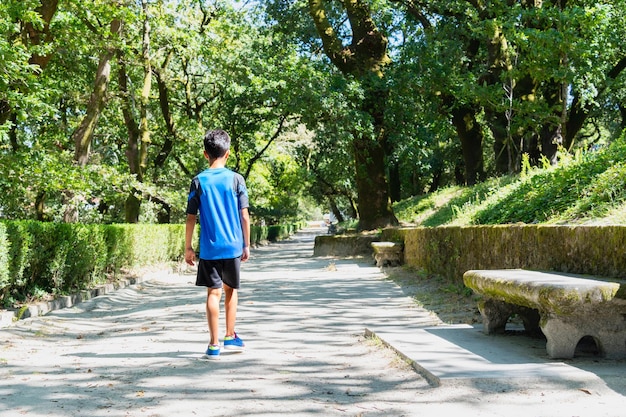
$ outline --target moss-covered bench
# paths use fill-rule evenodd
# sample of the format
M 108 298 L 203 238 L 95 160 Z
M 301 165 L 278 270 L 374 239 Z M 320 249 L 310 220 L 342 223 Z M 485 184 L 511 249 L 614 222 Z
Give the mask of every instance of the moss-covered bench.
M 388 265 L 394 266 L 403 264 L 403 244 L 396 242 L 371 242 L 371 246 L 373 250 L 373 257 L 377 267 Z
M 471 270 L 464 273 L 464 284 L 481 297 L 479 301 L 479 309 L 483 318 L 483 329 L 486 334 L 503 332 L 506 324 L 511 315 L 516 314 L 520 316 L 527 331 L 534 332 L 542 331 L 547 340 L 546 348 L 549 358 L 572 358 L 581 339 L 585 337 L 592 337 L 600 354 L 608 358 L 626 358 L 626 283 L 618 281 L 607 281 L 570 274 L 542 272 L 517 269 L 505 269 L 501 270 Z

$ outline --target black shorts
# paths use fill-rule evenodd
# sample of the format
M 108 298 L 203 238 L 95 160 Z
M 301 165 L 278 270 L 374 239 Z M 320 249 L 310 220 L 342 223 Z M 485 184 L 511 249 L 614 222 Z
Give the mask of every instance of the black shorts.
M 234 289 L 239 289 L 240 283 L 240 266 L 241 262 L 240 257 L 232 259 L 208 260 L 199 259 L 197 275 L 196 286 L 202 286 L 210 288 L 222 288 L 224 284 Z

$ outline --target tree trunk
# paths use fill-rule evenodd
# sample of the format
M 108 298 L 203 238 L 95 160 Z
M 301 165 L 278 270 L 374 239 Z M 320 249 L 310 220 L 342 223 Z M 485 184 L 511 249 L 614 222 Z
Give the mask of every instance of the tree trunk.
M 173 117 L 170 108 L 169 95 L 169 91 L 162 72 L 168 65 L 171 54 L 168 54 L 168 57 L 159 70 L 155 69 L 156 78 L 159 94 L 159 100 L 161 112 L 168 133 L 160 150 L 155 159 L 154 166 L 155 167 L 154 178 L 156 181 L 159 172 L 163 167 L 168 157 L 173 150 L 174 140 L 177 139 L 177 132 Z
M 140 100 L 140 120 L 137 124 L 133 117 L 131 93 L 128 89 L 125 65 L 121 65 L 119 74 L 120 88 L 124 98 L 124 103 L 122 107 L 125 123 L 128 133 L 128 142 L 126 154 L 131 174 L 135 175 L 138 181 L 143 181 L 148 161 L 148 148 L 150 141 L 150 133 L 148 123 L 148 106 L 151 83 L 150 42 L 150 30 L 147 0 L 142 0 L 142 5 L 144 16 L 142 51 L 144 77 Z M 139 191 L 132 189 L 125 203 L 125 219 L 127 223 L 138 223 L 141 206 L 141 201 Z
M 96 74 L 94 87 L 87 106 L 86 113 L 78 127 L 71 136 L 75 144 L 75 154 L 74 158 L 80 166 L 85 166 L 88 162 L 92 138 L 99 118 L 106 101 L 106 94 L 110 77 L 110 60 L 114 54 L 108 50 L 100 59 Z
M 496 113 L 486 108 L 485 113 L 489 124 L 489 128 L 493 136 L 494 140 L 493 148 L 495 160 L 495 170 L 497 174 L 501 175 L 514 172 L 518 166 L 517 162 L 519 159 L 520 150 L 511 143 L 511 139 L 508 134 L 507 126 L 508 122 L 504 113 Z
M 575 94 L 574 98 L 570 107 L 569 115 L 565 127 L 565 131 L 563 135 L 563 146 L 567 149 L 571 149 L 574 143 L 574 139 L 581 129 L 586 121 L 591 110 L 591 106 L 588 104 L 582 104 L 578 94 Z M 607 74 L 607 79 L 611 81 L 615 80 L 626 68 L 626 57 L 620 59 L 609 71 Z M 599 95 L 603 93 L 608 89 L 607 85 L 603 85 L 598 94 Z M 624 114 L 622 111 L 622 118 L 624 121 Z M 620 105 L 620 111 L 623 109 Z M 624 126 L 624 122 L 622 122 L 622 126 Z
M 124 208 L 125 208 L 125 219 L 126 223 L 130 223 L 134 224 L 138 223 L 139 219 L 141 201 L 139 199 L 135 194 L 135 190 L 129 194 L 126 200 Z
M 78 214 L 78 209 L 74 200 L 75 196 L 74 192 L 70 190 L 64 190 L 62 194 L 62 202 L 64 209 L 63 218 L 63 222 L 68 223 L 74 223 L 78 222 L 79 212 Z
M 131 93 L 128 88 L 126 66 L 121 55 L 118 58 L 119 67 L 118 80 L 122 101 L 121 108 L 128 137 L 127 145 L 125 154 L 129 165 L 130 174 L 140 175 L 139 162 L 139 138 L 140 136 L 139 127 L 133 116 L 133 101 L 131 97 Z
M 433 173 L 433 177 L 429 188 L 428 193 L 433 193 L 437 191 L 439 189 L 441 180 L 443 173 L 442 169 L 440 168 L 436 168 Z
M 567 115 L 566 111 L 567 89 L 562 83 L 555 80 L 546 83 L 543 93 L 544 97 L 553 116 L 544 121 L 539 134 L 540 152 L 541 157 L 547 159 L 554 166 L 557 162 L 557 153 L 558 149 L 563 143 L 561 132 L 566 122 Z
M 345 220 L 335 201 L 335 199 L 331 197 L 329 200 L 331 211 L 339 223 L 344 222 Z
M 148 162 L 148 148 L 151 141 L 148 118 L 148 106 L 150 98 L 150 94 L 152 79 L 152 71 L 150 59 L 150 27 L 148 9 L 148 4 L 147 0 L 142 0 L 142 6 L 144 14 L 143 34 L 142 47 L 142 52 L 144 75 L 143 87 L 141 92 L 140 121 L 140 137 L 139 160 L 140 169 L 142 179 L 147 168 Z
M 75 154 L 74 158 L 80 166 L 85 166 L 88 162 L 92 138 L 100 115 L 106 102 L 106 95 L 110 78 L 111 67 L 110 62 L 114 55 L 114 48 L 107 48 L 100 59 L 96 74 L 94 87 L 87 106 L 86 113 L 80 124 L 71 136 L 75 144 Z M 120 20 L 113 20 L 110 25 L 110 33 L 115 36 L 119 35 L 122 25 Z
M 384 173 L 384 154 L 381 146 L 375 141 L 367 139 L 354 139 L 353 144 L 355 159 L 356 171 L 357 201 L 359 216 L 359 230 L 370 230 L 397 224 L 397 219 L 393 216 L 388 196 L 387 183 Z
M 50 31 L 50 23 L 57 10 L 59 0 L 41 0 L 40 5 L 36 10 L 36 11 L 41 17 L 44 23 L 42 27 L 35 27 L 31 22 L 25 23 L 22 35 L 25 40 L 25 44 L 36 46 L 52 42 L 53 37 Z M 40 55 L 34 53 L 29 60 L 29 63 L 37 65 L 42 69 L 46 67 L 52 57 L 52 54 Z
M 44 221 L 45 219 L 45 201 L 47 196 L 45 191 L 42 191 L 37 194 L 35 201 L 35 207 L 36 219 L 39 221 Z
M 383 81 L 385 67 L 391 62 L 387 53 L 388 41 L 376 27 L 366 2 L 362 0 L 342 0 L 352 33 L 350 45 L 344 47 L 343 43 L 327 18 L 323 0 L 309 0 L 309 11 L 322 42 L 325 54 L 338 69 L 347 77 L 354 77 L 360 81 L 366 95 L 360 109 L 371 116 L 376 139 L 370 138 L 367 134 L 355 133 L 353 139 L 353 147 L 356 170 L 357 198 L 359 217 L 359 230 L 369 230 L 399 223 L 393 213 L 389 196 L 389 188 L 386 172 L 385 158 L 386 130 L 384 126 L 384 115 L 387 91 Z
M 465 165 L 465 181 L 467 185 L 473 185 L 485 179 L 484 163 L 482 147 L 483 135 L 475 115 L 474 109 L 469 106 L 464 106 L 452 110 L 452 122 L 455 127 L 461 142 L 463 157 Z
M 402 199 L 400 169 L 398 162 L 388 162 L 389 181 L 390 197 L 392 202 L 397 202 Z

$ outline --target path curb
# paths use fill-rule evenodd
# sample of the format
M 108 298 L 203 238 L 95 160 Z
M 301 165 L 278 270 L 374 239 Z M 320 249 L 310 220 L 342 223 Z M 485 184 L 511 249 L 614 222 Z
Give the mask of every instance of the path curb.
M 95 288 L 81 291 L 71 295 L 61 296 L 49 301 L 44 301 L 26 305 L 19 309 L 14 310 L 0 311 L 0 328 L 7 327 L 20 320 L 28 318 L 42 316 L 52 311 L 71 307 L 91 299 L 152 279 L 154 273 L 150 273 L 142 276 L 121 279 L 115 282 L 101 285 Z

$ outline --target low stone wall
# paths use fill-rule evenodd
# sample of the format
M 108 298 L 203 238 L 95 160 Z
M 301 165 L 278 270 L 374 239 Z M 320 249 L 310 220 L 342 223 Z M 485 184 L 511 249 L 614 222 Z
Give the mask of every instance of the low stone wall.
M 380 241 L 404 241 L 404 258 L 405 264 L 461 282 L 464 272 L 471 269 L 498 269 L 517 268 L 586 274 L 616 278 L 626 278 L 626 226 L 570 226 L 548 225 L 491 225 L 487 226 L 450 226 L 431 228 L 396 228 L 383 230 Z
M 371 242 L 380 241 L 379 235 L 361 235 L 356 234 L 352 235 L 320 235 L 315 237 L 314 256 L 336 256 L 341 257 L 348 256 L 364 256 L 371 257 L 372 251 Z

